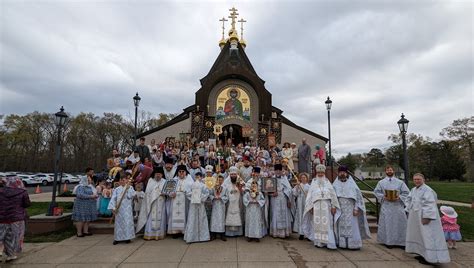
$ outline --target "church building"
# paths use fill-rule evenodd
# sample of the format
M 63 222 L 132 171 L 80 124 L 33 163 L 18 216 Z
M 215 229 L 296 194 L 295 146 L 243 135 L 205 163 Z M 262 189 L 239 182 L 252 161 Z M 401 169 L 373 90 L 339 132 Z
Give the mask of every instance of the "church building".
M 191 141 L 223 141 L 231 139 L 233 144 L 244 143 L 251 143 L 266 146 L 281 146 L 285 142 L 300 144 L 302 139 L 305 138 L 314 151 L 314 144 L 320 144 L 324 148 L 328 139 L 323 136 L 294 123 L 283 115 L 283 111 L 272 105 L 272 95 L 265 87 L 265 81 L 258 76 L 245 52 L 246 42 L 243 37 L 243 24 L 245 20 L 241 19 L 237 21 L 238 12 L 233 7 L 230 14 L 231 28 L 228 33 L 228 38 L 224 37 L 225 18 L 219 19 L 222 23 L 222 38 L 219 42 L 220 53 L 206 76 L 200 80 L 201 87 L 195 94 L 195 103 L 188 107 L 184 108 L 182 113 L 166 123 L 160 126 L 140 134 L 138 137 L 145 137 L 149 142 L 152 138 L 158 141 L 172 140 Z M 235 22 L 241 22 L 241 33 L 239 38 Z

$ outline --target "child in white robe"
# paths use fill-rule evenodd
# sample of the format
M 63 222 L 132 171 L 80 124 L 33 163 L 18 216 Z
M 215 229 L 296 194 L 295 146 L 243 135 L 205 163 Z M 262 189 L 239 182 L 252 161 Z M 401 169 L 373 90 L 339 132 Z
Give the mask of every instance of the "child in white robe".
M 211 221 L 210 226 L 211 236 L 211 240 L 214 240 L 219 233 L 221 241 L 226 241 L 225 232 L 226 203 L 228 202 L 228 195 L 227 188 L 223 187 L 222 185 L 224 181 L 224 177 L 220 174 L 217 179 L 215 187 L 210 191 L 210 195 L 209 197 L 212 203 Z
M 186 228 L 184 236 L 184 240 L 188 243 L 208 241 L 210 240 L 210 236 L 209 232 L 207 215 L 205 208 L 205 202 L 208 198 L 209 194 L 208 190 L 206 186 L 202 181 L 202 173 L 198 171 L 195 175 L 195 181 L 192 185 L 189 191 L 186 192 L 186 196 L 190 201 L 190 205 L 187 218 Z
M 133 211 L 132 204 L 135 192 L 129 181 L 131 179 L 131 175 L 127 173 L 127 176 L 120 179 L 120 186 L 114 189 L 113 192 L 112 197 L 109 203 L 108 209 L 111 209 L 113 214 L 115 215 L 114 234 L 114 239 L 113 246 L 121 242 L 130 243 L 131 239 L 135 238 L 135 231 L 133 217 Z

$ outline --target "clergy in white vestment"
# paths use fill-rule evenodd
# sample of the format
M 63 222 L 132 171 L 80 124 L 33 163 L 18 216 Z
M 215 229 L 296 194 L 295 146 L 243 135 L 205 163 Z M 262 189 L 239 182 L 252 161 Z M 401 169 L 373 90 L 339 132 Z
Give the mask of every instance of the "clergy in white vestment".
M 114 189 L 108 207 L 111 210 L 115 217 L 114 232 L 114 240 L 113 244 L 115 245 L 120 242 L 130 243 L 130 240 L 135 238 L 135 232 L 133 216 L 133 209 L 132 205 L 135 192 L 133 188 L 130 184 L 131 175 L 129 172 L 126 177 L 122 177 L 119 182 L 120 186 Z
M 308 192 L 310 188 L 310 184 L 308 184 L 309 178 L 308 173 L 298 173 L 299 179 L 292 191 L 292 196 L 296 199 L 295 203 L 296 203 L 295 217 L 293 227 L 293 232 L 299 233 L 299 240 L 303 240 L 304 236 L 303 229 L 301 228 L 304 209 L 305 207 L 305 203 Z
M 377 242 L 384 244 L 388 247 L 391 248 L 395 246 L 399 246 L 404 247 L 405 245 L 406 230 L 407 224 L 407 217 L 405 212 L 406 200 L 409 193 L 409 189 L 403 181 L 395 177 L 393 168 L 390 165 L 385 168 L 386 177 L 377 183 L 376 187 L 374 190 L 374 194 L 381 205 L 380 207 L 377 236 Z
M 257 181 L 252 181 L 249 189 L 244 194 L 243 199 L 243 203 L 246 208 L 245 211 L 245 236 L 249 242 L 253 240 L 260 243 L 260 239 L 264 236 L 266 232 L 266 228 L 264 218 L 263 208 L 265 204 L 265 197 L 260 191 Z
M 228 201 L 228 192 L 227 188 L 223 187 L 224 178 L 222 175 L 218 175 L 217 179 L 216 184 L 210 191 L 209 199 L 211 200 L 212 204 L 211 220 L 210 223 L 211 240 L 215 239 L 218 234 L 222 241 L 226 241 L 225 232 L 226 205 Z
M 270 203 L 270 211 L 269 216 L 270 228 L 269 232 L 270 236 L 274 237 L 283 238 L 289 237 L 292 231 L 292 218 L 291 207 L 292 191 L 291 186 L 286 176 L 282 175 L 282 164 L 274 164 L 274 176 L 277 180 L 277 191 L 269 195 Z
M 144 228 L 144 233 L 143 238 L 146 240 L 157 240 L 164 239 L 166 234 L 167 219 L 166 216 L 166 195 L 162 191 L 166 181 L 164 178 L 164 172 L 163 167 L 156 167 L 152 176 L 148 181 L 147 187 L 145 193 L 145 197 L 142 203 L 136 229 L 137 234 Z
M 413 176 L 415 187 L 411 190 L 407 200 L 407 207 L 408 217 L 405 252 L 419 254 L 420 256 L 416 257 L 420 263 L 426 264 L 447 263 L 451 262 L 443 230 L 437 205 L 437 195 L 429 186 L 425 184 L 425 179 L 422 174 L 418 173 Z
M 246 155 L 245 155 L 242 157 L 243 161 L 243 166 L 240 167 L 239 170 L 240 175 L 245 182 L 247 182 L 251 177 L 253 171 L 253 167 L 250 164 L 250 156 Z
M 234 165 L 229 170 L 228 183 L 224 182 L 224 186 L 228 192 L 229 200 L 227 204 L 226 218 L 225 225 L 225 235 L 231 237 L 239 236 L 243 235 L 243 227 L 244 221 L 243 217 L 244 213 L 242 199 L 243 190 L 242 186 L 239 181 L 238 170 Z
M 174 178 L 175 176 L 177 165 L 176 163 L 175 165 L 173 159 L 165 156 L 164 159 L 165 164 L 164 169 L 165 179 L 170 180 Z
M 359 188 L 352 177 L 347 174 L 347 167 L 341 165 L 338 169 L 338 175 L 333 184 L 337 196 L 341 210 L 341 215 L 337 221 L 336 226 L 336 240 L 339 248 L 358 249 L 362 248 L 362 240 L 370 239 L 370 232 L 366 215 L 365 203 L 361 192 Z
M 188 214 L 186 224 L 186 229 L 184 239 L 187 243 L 210 241 L 210 237 L 209 230 L 207 214 L 206 213 L 205 202 L 208 198 L 209 194 L 209 190 L 203 182 L 202 179 L 202 173 L 196 171 L 195 176 L 195 180 L 192 185 L 188 192 L 186 192 L 187 199 L 190 201 Z
M 167 233 L 173 235 L 173 238 L 177 238 L 180 234 L 184 234 L 186 226 L 186 219 L 189 208 L 189 201 L 186 197 L 186 192 L 189 192 L 192 185 L 194 181 L 188 173 L 186 165 L 178 165 L 175 176 L 172 180 L 176 182 L 176 187 L 174 192 L 170 193 L 168 198 L 166 202 L 167 212 L 167 216 L 168 222 Z
M 316 178 L 314 178 L 309 189 L 305 205 L 303 216 L 302 228 L 305 236 L 312 241 L 316 247 L 326 247 L 330 249 L 336 249 L 335 225 L 341 213 L 339 203 L 334 189 L 330 181 L 326 178 L 325 173 L 326 166 L 320 164 L 316 166 Z

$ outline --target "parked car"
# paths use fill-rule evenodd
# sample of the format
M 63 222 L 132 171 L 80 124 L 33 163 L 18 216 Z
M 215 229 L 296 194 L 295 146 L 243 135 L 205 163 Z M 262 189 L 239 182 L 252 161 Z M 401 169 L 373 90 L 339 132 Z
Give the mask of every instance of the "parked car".
M 48 174 L 43 173 L 39 173 L 34 175 L 33 174 L 33 178 L 38 179 L 40 179 L 42 185 L 47 186 L 45 185 L 49 185 L 48 184 L 53 182 L 53 178 L 48 175 Z
M 40 184 L 42 183 L 41 178 L 35 178 L 34 176 L 30 175 L 18 175 L 18 177 L 22 180 L 25 187 L 31 185 L 35 185 Z
M 66 184 L 75 183 L 79 183 L 80 179 L 76 176 L 70 175 L 72 174 L 64 173 L 62 175 L 61 182 Z

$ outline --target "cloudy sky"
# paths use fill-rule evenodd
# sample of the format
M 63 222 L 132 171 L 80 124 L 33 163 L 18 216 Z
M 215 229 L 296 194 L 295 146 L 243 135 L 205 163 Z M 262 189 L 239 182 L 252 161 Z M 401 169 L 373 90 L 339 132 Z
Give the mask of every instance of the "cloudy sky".
M 90 112 L 98 114 L 113 112 L 129 117 L 133 114 L 132 98 L 137 90 L 142 98 L 140 108 L 155 113 L 178 113 L 194 102 L 194 92 L 200 88 L 199 79 L 206 75 L 220 51 L 217 43 L 221 36 L 219 17 L 228 16 L 228 8 L 235 5 L 241 16 L 248 21 L 244 27 L 244 35 L 248 45 L 246 51 L 260 77 L 266 81 L 266 87 L 273 95 L 273 105 L 283 110 L 285 116 L 296 123 L 327 137 L 327 114 L 324 103 L 328 95 L 334 101 L 331 113 L 333 148 L 337 155 L 353 152 L 366 152 L 374 147 L 383 148 L 390 146 L 386 136 L 399 131 L 396 123 L 402 111 L 410 121 L 409 131 L 438 139 L 438 132 L 456 119 L 473 115 L 473 4 L 469 1 L 310 1 L 303 2 L 241 1 L 174 2 L 154 1 L 19 1 L 0 0 L 0 114 L 24 114 L 34 111 L 55 113 L 62 104 L 69 113 Z

